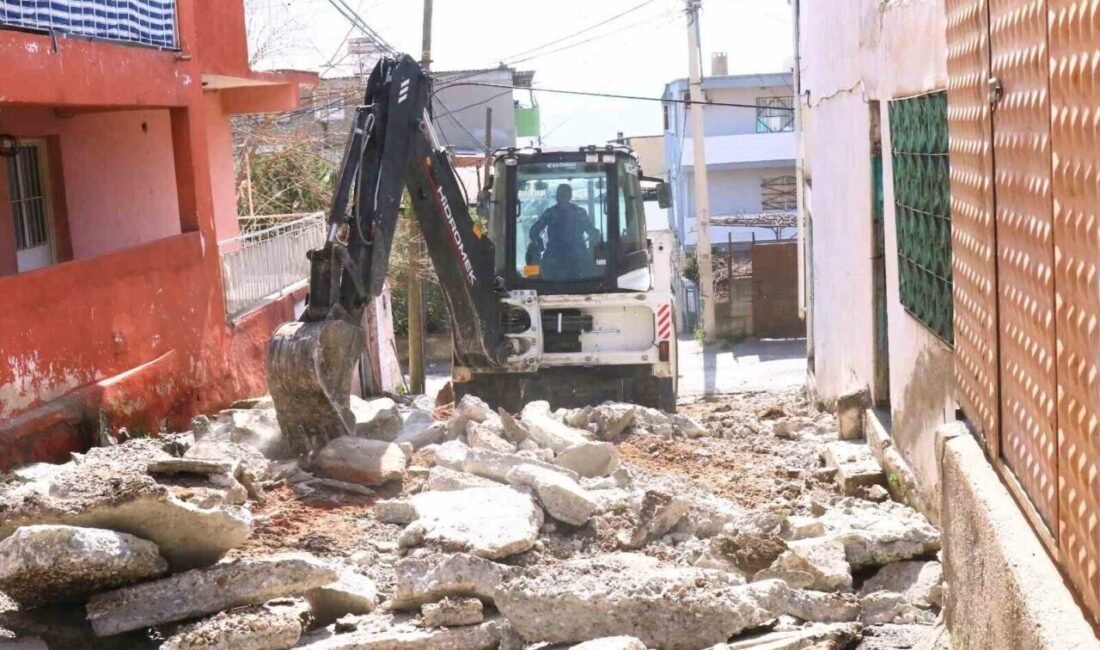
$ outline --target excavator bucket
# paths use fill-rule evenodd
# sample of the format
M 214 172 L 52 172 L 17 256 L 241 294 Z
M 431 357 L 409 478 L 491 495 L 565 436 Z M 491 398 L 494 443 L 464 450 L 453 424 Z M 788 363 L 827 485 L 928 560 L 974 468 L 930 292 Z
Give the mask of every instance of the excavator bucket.
M 345 435 L 354 435 L 355 423 L 350 407 L 351 378 L 365 344 L 363 328 L 339 319 L 314 322 L 290 322 L 279 327 L 272 338 L 267 361 L 267 375 L 280 427 L 293 452 L 303 458 L 311 457 L 332 439 Z

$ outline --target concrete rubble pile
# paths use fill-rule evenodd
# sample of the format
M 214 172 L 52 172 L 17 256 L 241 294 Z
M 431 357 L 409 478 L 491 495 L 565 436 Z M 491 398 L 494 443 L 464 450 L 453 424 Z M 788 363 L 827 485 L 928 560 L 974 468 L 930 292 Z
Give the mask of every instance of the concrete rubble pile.
M 923 629 L 936 623 L 943 600 L 938 531 L 917 512 L 864 489 L 877 484 L 858 449 L 829 447 L 838 439 L 827 419 L 724 415 L 704 422 L 625 403 L 554 412 L 546 402 L 533 402 L 516 415 L 494 411 L 480 399 L 466 395 L 444 420 L 423 401 L 354 400 L 355 435 L 334 439 L 309 463 L 290 459 L 269 399 L 248 400 L 212 418 L 196 418 L 192 431 L 95 449 L 60 466 L 30 466 L 8 474 L 0 485 L 0 649 L 6 634 L 29 648 L 164 648 L 476 650 L 550 645 L 598 650 L 852 648 L 876 628 Z M 841 481 L 832 470 L 820 475 L 834 495 L 826 499 L 779 499 L 765 507 L 749 509 L 686 480 L 648 473 L 620 459 L 620 445 L 631 439 L 701 440 L 745 435 L 744 426 L 785 440 L 802 439 L 821 453 L 819 470 L 857 464 Z M 302 552 L 232 555 L 252 534 L 257 509 L 274 489 L 288 489 L 302 501 L 328 492 L 367 500 L 380 535 L 356 540 L 357 551 L 341 559 Z

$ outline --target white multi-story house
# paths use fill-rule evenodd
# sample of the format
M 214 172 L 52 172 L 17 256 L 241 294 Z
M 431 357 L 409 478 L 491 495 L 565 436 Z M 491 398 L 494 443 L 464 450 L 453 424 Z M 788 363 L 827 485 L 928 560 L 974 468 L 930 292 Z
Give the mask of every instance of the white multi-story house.
M 704 125 L 710 213 L 715 220 L 720 217 L 748 217 L 765 214 L 775 217 L 785 213 L 793 221 L 797 206 L 795 172 L 796 141 L 794 127 L 792 75 L 788 73 L 716 75 L 703 78 L 703 92 L 710 105 L 704 106 Z M 669 211 L 670 225 L 686 248 L 694 248 L 696 238 L 694 188 L 694 155 L 689 104 L 668 102 L 664 106 L 665 169 L 673 192 L 673 209 Z M 777 229 L 711 226 L 712 244 L 723 245 L 731 238 L 736 242 L 765 239 L 794 236 L 796 228 Z M 688 79 L 679 79 L 666 84 L 663 99 L 684 101 L 690 97 Z M 724 56 L 717 55 L 714 67 L 721 72 Z M 741 105 L 736 107 L 713 103 Z

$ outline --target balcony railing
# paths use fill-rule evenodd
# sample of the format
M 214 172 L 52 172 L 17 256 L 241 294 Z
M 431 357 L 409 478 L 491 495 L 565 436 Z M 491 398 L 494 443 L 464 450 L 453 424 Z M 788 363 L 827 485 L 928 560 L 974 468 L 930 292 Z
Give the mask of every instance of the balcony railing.
M 70 34 L 86 37 L 170 49 L 178 48 L 176 12 L 176 0 L 0 0 L 0 27 L 12 27 Z
M 326 220 L 323 214 L 317 213 L 219 242 L 227 316 L 233 318 L 281 296 L 308 280 L 310 267 L 306 252 L 323 246 L 326 236 Z

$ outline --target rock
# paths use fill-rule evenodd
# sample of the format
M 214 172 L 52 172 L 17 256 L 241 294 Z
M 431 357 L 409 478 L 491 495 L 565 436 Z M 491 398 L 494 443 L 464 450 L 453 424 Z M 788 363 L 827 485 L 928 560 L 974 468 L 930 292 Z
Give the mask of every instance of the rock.
M 893 562 L 931 555 L 940 550 L 940 533 L 924 516 L 907 506 L 890 501 L 879 504 L 852 498 L 838 500 L 833 506 L 825 510 L 820 518 L 828 533 L 833 534 L 844 544 L 847 559 L 854 569 L 884 565 Z
M 441 466 L 437 466 L 430 469 L 425 486 L 425 490 L 438 491 L 451 491 L 479 487 L 490 487 L 496 486 L 500 484 L 486 478 L 465 472 L 451 470 Z
M 160 646 L 161 650 L 212 650 L 221 648 L 236 650 L 281 650 L 293 647 L 299 640 L 309 620 L 310 610 L 308 603 L 300 599 L 278 599 L 259 605 L 243 607 L 219 613 L 209 618 L 185 625 L 172 635 Z
M 459 553 L 455 554 L 442 554 L 418 558 L 405 558 L 395 563 L 395 579 L 392 599 L 394 609 L 407 609 L 426 603 L 435 602 L 446 597 L 475 597 L 492 604 L 497 588 L 505 581 L 516 574 L 515 569 L 473 555 Z
M 943 592 L 943 574 L 942 565 L 935 561 L 903 561 L 885 565 L 861 586 L 860 595 L 865 596 L 878 591 L 887 591 L 901 594 L 909 602 L 920 608 L 938 608 L 942 606 Z
M 423 448 L 421 454 L 429 464 L 445 467 L 457 471 L 464 471 L 464 467 L 467 457 L 471 451 L 467 445 L 457 439 L 440 444 L 433 444 Z
M 836 403 L 840 440 L 855 440 L 863 437 L 864 411 L 871 407 L 870 393 L 866 387 L 852 389 L 839 396 Z
M 874 457 L 869 447 L 864 443 L 845 441 L 829 442 L 823 454 L 827 467 L 837 469 L 835 480 L 842 493 L 853 497 L 859 488 L 885 483 L 885 474 Z
M 257 604 L 330 584 L 338 579 L 337 572 L 316 558 L 303 554 L 286 554 L 259 559 L 241 559 L 223 563 L 204 569 L 197 569 L 95 595 L 86 606 L 87 616 L 97 636 L 109 636 L 127 631 L 196 617 L 235 607 Z
M 455 418 L 460 418 L 466 421 L 483 422 L 489 419 L 493 412 L 487 403 L 473 395 L 465 395 L 457 402 L 454 412 Z
M 359 615 L 371 613 L 378 606 L 379 596 L 375 582 L 346 565 L 334 565 L 339 577 L 336 581 L 306 592 L 304 596 L 309 603 L 311 612 L 316 625 L 327 625 L 346 615 Z
M 785 574 L 792 572 L 800 572 L 811 575 L 812 581 L 806 587 L 821 591 L 832 591 L 849 590 L 852 586 L 851 567 L 847 561 L 844 544 L 837 540 L 825 538 L 816 538 L 789 542 L 789 550 L 779 556 L 773 564 L 764 572 L 757 574 L 757 579 L 772 577 L 783 578 Z
M 587 420 L 595 429 L 595 433 L 600 440 L 611 442 L 617 442 L 622 438 L 627 429 L 635 424 L 636 406 L 628 404 L 608 403 L 591 408 L 587 414 Z
M 494 650 L 500 645 L 505 624 L 497 621 L 488 621 L 481 624 L 451 628 L 425 628 L 414 625 L 411 620 L 394 619 L 391 615 L 388 620 L 380 618 L 378 622 L 367 625 L 358 621 L 358 629 L 342 633 L 327 629 L 308 634 L 296 648 L 307 650 Z
M 618 542 L 623 548 L 638 549 L 655 539 L 662 537 L 684 517 L 690 507 L 687 501 L 648 489 L 643 495 L 635 513 L 639 524 L 632 531 L 619 533 Z
M 787 545 L 781 538 L 769 533 L 746 532 L 742 533 L 720 535 L 709 540 L 708 551 L 710 555 L 735 567 L 742 575 L 751 576 L 771 566 L 787 549 Z
M 511 442 L 518 444 L 526 440 L 529 436 L 529 430 L 527 426 L 513 417 L 513 416 L 503 409 L 498 409 L 498 414 L 500 418 L 504 437 Z
M 251 496 L 261 502 L 265 500 L 261 484 L 270 476 L 272 464 L 258 449 L 246 444 L 212 440 L 203 440 L 195 443 L 185 454 L 183 458 L 231 461 L 239 464 L 235 475 L 238 480 L 248 491 Z
M 801 516 L 789 516 L 781 527 L 781 536 L 790 541 L 799 540 L 810 538 L 823 536 L 825 533 L 825 528 L 823 523 L 815 517 Z
M 406 467 L 406 456 L 396 444 L 372 439 L 344 436 L 335 439 L 326 445 L 318 456 L 317 462 L 322 471 L 336 479 L 369 486 L 377 486 L 393 480 L 400 480 L 404 475 Z
M 854 489 L 851 495 L 858 498 L 879 503 L 885 502 L 891 498 L 889 491 L 881 485 L 875 484 L 876 485 L 864 486 Z
M 781 580 L 767 580 L 746 585 L 753 590 L 762 606 L 776 614 L 786 614 L 806 621 L 825 622 L 848 622 L 857 620 L 860 615 L 860 602 L 853 594 L 843 593 L 829 593 L 792 588 Z
M 521 414 L 521 420 L 528 427 L 531 439 L 541 446 L 552 450 L 555 454 L 559 454 L 569 447 L 585 444 L 589 442 L 582 432 L 554 419 L 550 414 L 548 401 L 536 401 L 526 405 Z
M 292 458 L 293 454 L 287 441 L 282 434 L 273 405 L 248 409 L 236 407 L 219 413 L 218 422 L 225 425 L 226 441 L 255 447 L 265 458 L 281 460 Z
M 106 530 L 55 525 L 23 526 L 0 543 L 0 588 L 25 609 L 56 602 L 79 602 L 92 593 L 159 576 L 167 570 L 167 563 L 160 555 L 156 545 L 128 534 Z
M 526 551 L 533 546 L 543 522 L 543 512 L 528 492 L 511 487 L 503 486 L 468 489 L 445 492 L 422 492 L 409 498 L 419 517 L 403 533 L 403 546 L 418 545 L 424 542 L 432 543 L 448 549 L 461 550 L 489 559 L 498 559 Z
M 407 443 L 412 445 L 415 450 L 419 450 L 427 446 L 443 442 L 447 427 L 445 423 L 436 421 L 429 411 L 414 410 L 405 420 L 401 431 L 393 442 L 399 445 Z
M 690 568 L 634 568 L 626 571 L 620 563 L 597 559 L 582 562 L 568 562 L 546 568 L 501 585 L 496 594 L 496 606 L 528 643 L 572 644 L 594 639 L 623 635 L 636 637 L 648 647 L 672 650 L 694 650 L 718 644 L 743 631 L 761 626 L 774 616 L 759 604 L 756 592 L 749 585 L 739 586 L 722 572 Z
M 365 400 L 352 394 L 350 406 L 352 413 L 355 418 L 355 428 L 356 436 L 364 438 L 388 442 L 393 442 L 402 431 L 404 423 L 397 405 L 392 399 L 384 397 Z
M 817 624 L 794 630 L 765 632 L 747 637 L 742 637 L 723 646 L 724 650 L 802 650 L 808 648 L 845 648 L 859 638 L 863 626 L 857 623 L 835 623 L 831 624 Z
M 864 624 L 869 625 L 892 624 L 913 624 L 932 625 L 937 620 L 937 615 L 934 611 L 916 606 L 902 594 L 885 591 L 877 591 L 862 597 L 860 601 L 862 612 L 861 618 Z
M 807 418 L 795 417 L 787 417 L 776 420 L 772 425 L 772 434 L 778 438 L 786 440 L 798 440 L 800 437 L 799 432 L 813 427 L 813 422 Z
M 533 464 L 548 470 L 557 472 L 573 480 L 579 479 L 579 475 L 571 470 L 518 454 L 507 454 L 483 449 L 479 450 L 471 450 L 466 456 L 461 468 L 463 471 L 504 483 L 509 472 L 516 467 L 527 464 Z
M 200 508 L 175 497 L 168 486 L 162 485 L 145 472 L 149 462 L 171 457 L 144 441 L 136 440 L 108 450 L 92 449 L 82 463 L 69 465 L 52 479 L 51 495 L 21 494 L 17 491 L 0 492 L 0 539 L 10 536 L 20 527 L 35 525 L 63 525 L 114 530 L 153 542 L 174 571 L 216 562 L 226 551 L 243 543 L 252 531 L 252 516 L 247 510 L 237 507 Z
M 373 507 L 373 513 L 376 519 L 384 523 L 406 525 L 416 521 L 419 515 L 415 507 L 411 501 L 407 499 L 390 499 L 377 501 Z
M 357 484 L 325 478 L 315 478 L 309 481 L 309 486 L 315 488 L 319 487 L 337 491 L 360 495 L 361 496 L 372 496 L 376 493 L 369 488 Z
M 465 598 L 457 599 L 445 598 L 437 603 L 425 604 L 421 607 L 422 617 L 422 625 L 426 627 L 444 627 L 474 625 L 483 622 L 484 618 L 482 602 L 476 598 Z
M 274 409 L 274 401 L 270 394 L 256 397 L 241 399 L 231 404 L 230 409 L 254 410 L 259 409 Z
M 77 605 L 60 605 L 19 611 L 11 609 L 16 606 L 7 597 L 0 595 L 0 614 L 0 649 L 21 648 L 20 642 L 36 638 L 40 639 L 52 650 L 130 650 L 149 647 L 148 633 L 144 630 L 103 639 L 96 637 L 85 617 L 84 607 Z M 13 636 L 18 640 L 13 642 L 8 640 Z
M 240 464 L 234 461 L 185 458 L 173 458 L 150 462 L 147 466 L 147 473 L 158 478 L 158 482 L 168 484 L 172 483 L 163 479 L 167 476 L 176 477 L 180 475 L 201 476 L 223 496 L 218 502 L 234 505 L 244 504 L 248 500 L 249 492 L 236 477 L 239 472 Z M 189 485 L 193 482 L 185 479 L 183 485 Z
M 476 422 L 471 420 L 466 425 L 467 444 L 473 449 L 483 449 L 503 453 L 516 453 L 516 446 L 493 431 L 493 428 L 483 423 Z
M 595 477 L 608 476 L 618 467 L 619 461 L 617 448 L 612 444 L 607 442 L 599 442 L 585 441 L 566 448 L 556 455 L 553 462 L 578 474 L 585 477 Z
M 680 434 L 690 439 L 696 439 L 710 436 L 709 430 L 696 420 L 688 416 L 682 415 L 672 415 L 672 421 L 673 425 Z
M 572 646 L 569 650 L 646 650 L 646 646 L 639 638 L 628 636 L 617 636 L 615 637 L 606 637 L 589 641 Z
M 512 485 L 523 485 L 534 489 L 540 502 L 550 516 L 559 521 L 575 526 L 583 526 L 590 518 L 601 510 L 600 503 L 575 481 L 555 471 L 529 464 L 517 466 L 508 472 L 506 478 Z

